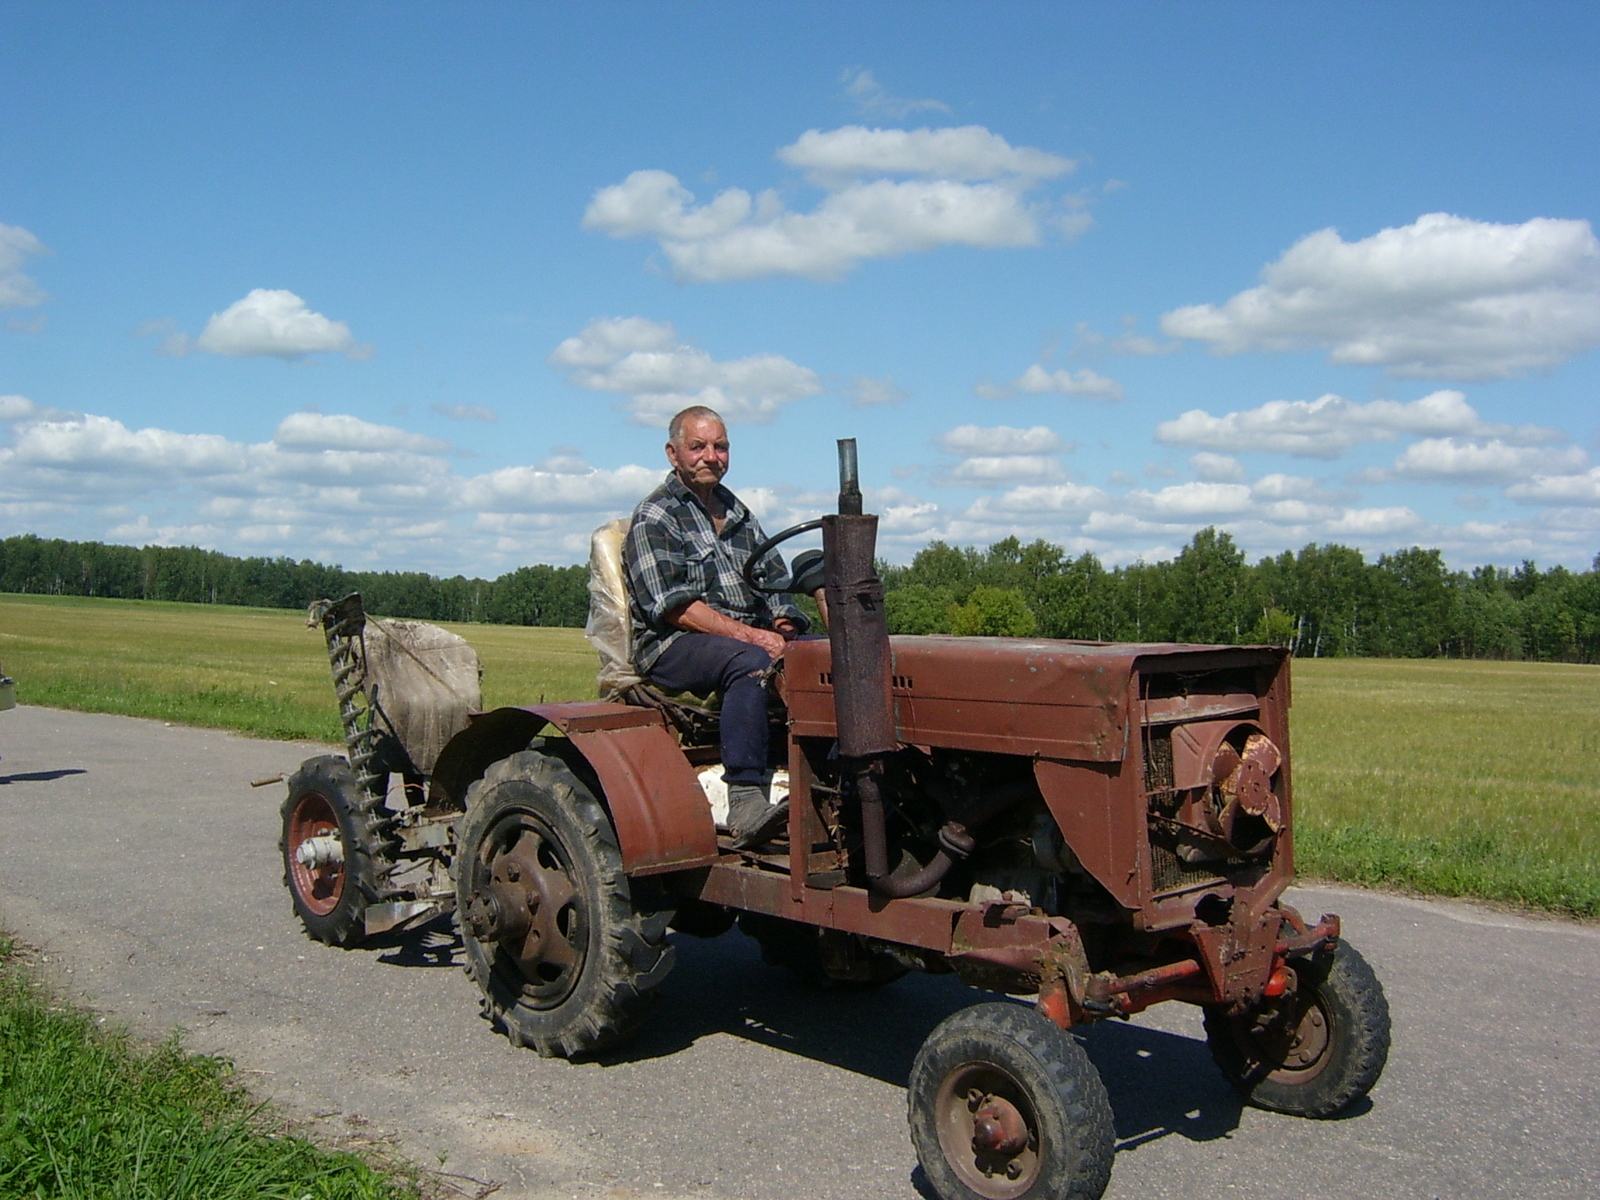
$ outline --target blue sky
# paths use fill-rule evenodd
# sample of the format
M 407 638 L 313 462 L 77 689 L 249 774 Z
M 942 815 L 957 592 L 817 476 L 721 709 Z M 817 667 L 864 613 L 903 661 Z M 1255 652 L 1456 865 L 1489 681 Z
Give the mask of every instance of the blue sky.
M 1600 548 L 1600 246 L 1592 227 L 1600 191 L 1600 13 L 1588 4 L 642 5 L 209 4 L 0 6 L 0 532 L 202 546 L 381 567 L 492 575 L 531 561 L 580 561 L 592 527 L 628 509 L 663 471 L 661 422 L 676 406 L 708 401 L 731 417 L 734 486 L 774 529 L 831 503 L 834 438 L 856 436 L 885 554 L 901 561 L 935 536 L 978 546 L 1012 533 L 1094 551 L 1109 563 L 1170 556 L 1199 526 L 1227 527 L 1253 556 L 1333 540 L 1377 553 L 1412 544 L 1441 546 L 1452 563 L 1588 563 Z

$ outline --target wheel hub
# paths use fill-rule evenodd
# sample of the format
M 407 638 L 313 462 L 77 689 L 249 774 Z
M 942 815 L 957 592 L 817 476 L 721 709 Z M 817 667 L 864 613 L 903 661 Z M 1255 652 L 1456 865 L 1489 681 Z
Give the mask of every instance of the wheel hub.
M 488 862 L 479 861 L 478 872 L 487 876 L 469 896 L 465 915 L 467 926 L 477 941 L 497 944 L 503 954 L 501 970 L 514 972 L 526 1001 L 539 1008 L 559 1003 L 576 981 L 585 957 L 586 934 L 580 897 L 565 850 L 551 832 L 528 814 L 515 814 L 492 830 L 487 840 Z
M 936 1103 L 940 1143 L 946 1159 L 963 1183 L 984 1200 L 1007 1200 L 1024 1195 L 1034 1183 L 1041 1168 L 1037 1133 L 1021 1088 L 1009 1074 L 990 1064 L 969 1063 L 952 1071 L 943 1082 Z
M 338 907 L 344 888 L 344 845 L 337 817 L 328 798 L 315 792 L 308 792 L 296 803 L 287 825 L 285 843 L 289 881 L 304 910 L 320 917 L 326 917 Z

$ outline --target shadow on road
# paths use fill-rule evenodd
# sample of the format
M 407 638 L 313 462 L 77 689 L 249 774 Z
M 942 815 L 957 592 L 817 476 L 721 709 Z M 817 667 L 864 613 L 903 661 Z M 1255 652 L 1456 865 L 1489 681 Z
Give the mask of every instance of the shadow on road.
M 69 776 L 88 773 L 86 769 L 80 768 L 65 768 L 52 770 L 22 773 L 7 775 L 0 775 L 0 785 L 28 782 L 48 782 Z
M 598 1061 L 606 1066 L 672 1056 L 708 1036 L 725 1033 L 903 1088 L 921 1042 L 940 1021 L 963 1008 L 995 997 L 964 985 L 952 976 L 907 975 L 893 984 L 863 991 L 829 991 L 803 986 L 784 970 L 763 965 L 756 942 L 733 931 L 712 941 L 675 934 L 677 961 L 657 1011 L 633 1039 Z M 1085 1031 L 1081 1040 L 1105 1083 L 1113 1111 L 1118 1151 L 1131 1151 L 1169 1135 L 1201 1143 L 1226 1136 L 1238 1126 L 1242 1103 L 1216 1070 L 1204 1041 L 1128 1023 L 1102 1022 Z M 411 929 L 374 936 L 368 943 L 384 964 L 407 967 L 450 967 L 459 963 L 460 939 L 447 913 Z

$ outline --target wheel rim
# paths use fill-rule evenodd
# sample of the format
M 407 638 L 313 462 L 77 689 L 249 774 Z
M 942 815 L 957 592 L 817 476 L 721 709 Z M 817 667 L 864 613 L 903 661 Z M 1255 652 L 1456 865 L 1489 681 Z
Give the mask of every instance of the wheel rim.
M 469 928 L 478 940 L 495 942 L 493 973 L 531 1008 L 550 1009 L 563 1002 L 577 984 L 586 961 L 589 922 L 569 850 L 550 826 L 533 812 L 514 811 L 501 818 L 486 832 L 474 861 L 473 889 L 467 914 Z
M 1252 1077 L 1284 1085 L 1303 1085 L 1318 1076 L 1329 1064 L 1336 1031 L 1333 1017 L 1319 993 L 1312 990 L 1309 995 L 1302 993 L 1296 1001 L 1274 1011 L 1233 1019 L 1234 1040 L 1249 1061 Z
M 286 834 L 286 864 L 296 897 L 307 911 L 319 917 L 329 916 L 337 907 L 343 895 L 345 877 L 342 863 L 322 862 L 308 866 L 300 860 L 300 848 L 313 838 L 343 838 L 333 807 L 324 795 L 312 792 L 302 796 L 293 808 Z
M 934 1116 L 943 1157 L 961 1182 L 985 1200 L 1007 1200 L 1024 1195 L 1037 1180 L 1042 1165 L 1038 1118 L 1023 1086 L 1008 1072 L 991 1063 L 971 1062 L 956 1066 L 945 1075 L 934 1100 Z

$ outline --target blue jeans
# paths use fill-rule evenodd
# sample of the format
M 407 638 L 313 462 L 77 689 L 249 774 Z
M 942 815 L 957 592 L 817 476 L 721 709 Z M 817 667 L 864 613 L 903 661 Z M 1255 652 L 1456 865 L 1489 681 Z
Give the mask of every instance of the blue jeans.
M 761 784 L 768 770 L 767 696 L 758 678 L 773 662 L 766 651 L 753 644 L 713 634 L 685 632 L 669 644 L 648 671 L 651 682 L 668 691 L 688 691 L 702 697 L 714 692 L 721 696 L 720 741 L 725 783 L 734 784 Z

